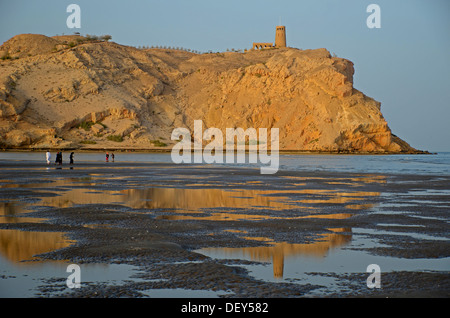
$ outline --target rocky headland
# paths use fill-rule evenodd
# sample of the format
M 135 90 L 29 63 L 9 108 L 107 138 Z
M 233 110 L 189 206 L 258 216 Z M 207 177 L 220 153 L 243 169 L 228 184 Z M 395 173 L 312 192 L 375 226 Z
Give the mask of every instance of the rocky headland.
M 353 87 L 354 64 L 349 60 L 332 56 L 326 49 L 304 50 L 289 48 L 199 54 L 182 50 L 152 48 L 142 49 L 75 35 L 50 37 L 36 34 L 20 34 L 5 42 L 0 48 L 0 147 L 4 149 L 104 149 L 169 150 L 177 141 L 171 140 L 171 132 L 179 126 L 193 130 L 194 120 L 202 120 L 204 128 L 215 127 L 225 132 L 225 128 L 279 128 L 280 151 L 372 153 L 422 153 L 392 133 L 380 110 L 380 103 L 364 94 Z

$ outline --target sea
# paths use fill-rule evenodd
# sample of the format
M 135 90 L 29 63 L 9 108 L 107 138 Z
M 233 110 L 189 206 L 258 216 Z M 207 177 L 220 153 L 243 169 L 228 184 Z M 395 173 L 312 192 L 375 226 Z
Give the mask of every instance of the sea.
M 430 175 L 450 175 L 450 152 L 439 152 L 432 154 L 391 154 L 387 155 L 379 154 L 375 155 L 335 154 L 279 154 L 278 170 L 287 171 L 323 171 L 336 172 L 359 173 L 399 174 Z M 172 163 L 173 161 L 170 153 L 121 152 L 115 152 L 115 162 L 132 163 Z M 45 152 L 0 152 L 0 163 L 14 162 L 17 163 L 25 162 L 35 163 L 40 162 L 45 163 Z M 86 163 L 105 162 L 105 152 L 74 152 L 75 163 Z M 257 163 L 250 163 L 247 155 L 244 163 L 237 163 L 237 159 L 228 164 L 224 158 L 224 163 L 213 163 L 213 165 L 240 167 L 259 168 L 264 165 L 257 161 Z M 68 163 L 70 151 L 63 154 L 63 160 Z M 55 158 L 57 153 L 52 153 L 52 162 Z

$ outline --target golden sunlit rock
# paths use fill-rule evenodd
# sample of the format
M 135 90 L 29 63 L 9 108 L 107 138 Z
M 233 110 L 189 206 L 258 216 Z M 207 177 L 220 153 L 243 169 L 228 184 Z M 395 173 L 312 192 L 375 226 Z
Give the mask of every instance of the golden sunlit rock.
M 354 65 L 350 60 L 331 56 L 327 49 L 306 50 L 284 47 L 262 50 L 250 50 L 244 53 L 232 52 L 199 54 L 174 49 L 139 49 L 111 42 L 89 41 L 79 35 L 48 37 L 36 34 L 20 34 L 5 42 L 0 51 L 12 58 L 0 62 L 0 133 L 4 147 L 61 148 L 65 147 L 99 149 L 106 147 L 145 149 L 159 148 L 170 149 L 175 143 L 170 137 L 173 130 L 179 127 L 193 128 L 194 120 L 203 120 L 205 128 L 214 127 L 223 131 L 227 128 L 279 128 L 280 150 L 389 153 L 417 151 L 392 133 L 380 110 L 381 104 L 353 87 Z

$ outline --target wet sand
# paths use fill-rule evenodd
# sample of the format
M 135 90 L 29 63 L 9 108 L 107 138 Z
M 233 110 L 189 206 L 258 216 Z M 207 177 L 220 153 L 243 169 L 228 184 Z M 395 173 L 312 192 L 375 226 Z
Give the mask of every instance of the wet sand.
M 96 163 L 57 166 L 32 163 L 25 166 L 19 162 L 1 163 L 1 181 L 0 196 L 3 212 L 0 234 L 11 233 L 6 231 L 61 233 L 71 242 L 66 245 L 53 247 L 49 252 L 39 253 L 37 260 L 63 260 L 80 265 L 93 263 L 134 265 L 138 269 L 137 279 L 116 284 L 84 282 L 81 289 L 64 289 L 66 277 L 57 277 L 42 284 L 38 297 L 148 297 L 151 290 L 174 290 L 213 291 L 215 296 L 235 298 L 346 297 L 450 297 L 450 259 L 449 211 L 450 207 L 450 176 L 355 174 L 323 172 L 304 172 L 280 171 L 274 175 L 262 175 L 255 169 L 157 163 Z M 359 254 L 403 261 L 441 261 L 439 270 L 425 267 L 419 270 L 407 266 L 385 271 L 381 265 L 381 289 L 367 288 L 365 267 L 359 271 L 336 264 L 336 269 L 304 273 L 300 267 L 294 279 L 286 279 L 289 257 L 312 256 L 325 259 L 333 250 L 354 253 L 356 263 Z M 264 265 L 274 275 L 269 279 L 260 278 L 249 269 Z M 320 283 L 321 278 L 335 280 L 333 286 Z M 7 253 L 6 236 L 2 237 L 2 254 Z M 318 278 L 317 283 L 310 279 L 303 280 L 303 274 Z M 32 210 L 18 212 L 21 203 Z M 218 250 L 224 257 L 212 257 Z M 357 237 L 368 242 L 359 244 Z M 236 256 L 236 251 L 247 256 Z

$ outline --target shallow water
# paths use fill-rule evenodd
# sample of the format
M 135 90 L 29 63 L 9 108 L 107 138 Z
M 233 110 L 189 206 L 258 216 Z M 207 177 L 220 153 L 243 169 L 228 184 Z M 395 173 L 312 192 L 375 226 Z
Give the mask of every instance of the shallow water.
M 369 249 L 375 247 L 383 247 L 381 243 L 365 234 L 370 233 L 381 234 L 385 232 L 391 234 L 393 232 L 352 228 L 350 234 L 339 234 L 339 229 L 330 229 L 337 232 L 333 238 L 327 235 L 313 243 L 305 244 L 274 243 L 273 246 L 238 248 L 206 248 L 195 251 L 216 259 L 238 259 L 261 262 L 261 265 L 244 265 L 253 277 L 266 281 L 279 282 L 292 282 L 304 284 L 313 284 L 326 285 L 327 293 L 339 291 L 342 286 L 333 278 L 318 274 L 334 273 L 338 274 L 353 273 L 367 273 L 367 265 L 374 264 L 380 266 L 381 272 L 404 271 L 450 271 L 450 258 L 431 259 L 423 258 L 415 258 L 407 259 L 403 258 L 372 255 L 359 249 Z M 412 236 L 425 240 L 429 239 L 434 240 L 439 238 L 418 235 L 411 232 Z M 320 295 L 320 290 L 315 290 L 306 296 Z
M 418 220 L 443 227 L 443 232 L 448 234 L 450 194 L 448 153 L 434 156 L 371 156 L 283 155 L 281 168 L 290 171 L 316 171 L 320 170 L 359 173 L 331 177 L 317 176 L 285 175 L 277 178 L 278 188 L 267 189 L 264 181 L 239 177 L 239 171 L 233 170 L 238 175 L 231 181 L 223 182 L 212 175 L 181 172 L 168 175 L 163 171 L 142 171 L 131 176 L 113 173 L 111 165 L 93 172 L 74 166 L 77 176 L 71 177 L 55 175 L 55 166 L 32 166 L 40 172 L 34 178 L 21 175 L 19 167 L 17 176 L 0 172 L 0 190 L 32 191 L 32 196 L 27 192 L 20 196 L 0 200 L 0 223 L 38 223 L 46 220 L 26 216 L 27 212 L 45 209 L 74 207 L 92 204 L 113 204 L 144 213 L 161 220 L 228 222 L 280 220 L 285 221 L 306 219 L 341 220 L 352 218 L 362 212 L 375 216 L 387 216 L 372 228 L 355 226 L 348 228 L 325 227 L 324 233 L 306 243 L 288 243 L 268 235 L 255 235 L 248 229 L 229 228 L 224 230 L 252 244 L 247 247 L 206 247 L 195 251 L 215 259 L 252 261 L 260 264 L 243 265 L 252 277 L 265 281 L 323 285 L 327 292 L 340 290 L 339 280 L 319 274 L 356 272 L 365 274 L 368 264 L 378 264 L 382 271 L 449 271 L 450 258 L 425 258 L 393 256 L 377 256 L 368 251 L 386 246 L 381 238 L 390 236 L 426 242 L 444 242 L 450 239 L 444 235 L 426 232 L 427 226 L 413 221 Z M 67 275 L 67 262 L 29 262 L 36 255 L 74 244 L 60 232 L 40 232 L 0 229 L 0 297 L 37 297 L 46 281 L 59 276 L 62 286 Z M 84 267 L 83 281 L 116 284 L 132 279 L 137 267 L 120 264 L 100 264 Z M 182 289 L 144 291 L 144 295 L 151 297 L 219 297 L 220 293 L 209 291 L 193 291 Z M 116 156 L 116 161 L 154 162 L 169 163 L 170 154 L 121 154 Z M 42 153 L 0 153 L 0 162 L 35 162 L 42 159 Z M 78 162 L 95 162 L 103 159 L 100 154 L 77 154 Z M 413 175 L 436 175 L 427 179 L 427 184 L 418 183 Z M 409 177 L 394 179 L 389 177 L 393 170 Z M 437 213 L 419 213 L 424 206 L 435 209 Z M 321 295 L 322 289 L 315 289 L 309 296 Z M 109 225 L 101 224 L 88 224 L 93 228 Z M 369 191 L 367 187 L 373 185 L 378 187 Z M 396 191 L 397 184 L 403 187 Z M 41 173 L 49 173 L 43 178 Z
M 12 262 L 4 257 L 0 256 L 0 298 L 25 298 L 45 296 L 52 292 L 70 292 L 71 289 L 67 286 L 67 280 L 73 271 L 67 269 L 71 263 L 63 261 Z M 126 281 L 133 280 L 133 276 L 139 269 L 135 266 L 124 264 L 83 264 L 81 267 L 81 288 L 90 284 L 106 283 L 112 285 L 121 284 Z M 50 284 L 57 287 L 49 287 Z
M 401 155 L 332 155 L 321 154 L 319 155 L 311 154 L 280 154 L 279 159 L 279 170 L 292 171 L 321 171 L 373 173 L 390 174 L 411 174 L 432 175 L 437 174 L 450 175 L 450 152 L 438 152 L 440 153 L 429 155 L 413 155 L 409 154 Z M 125 152 L 115 154 L 115 162 L 149 162 L 172 163 L 172 161 L 170 153 L 145 153 Z M 0 162 L 17 161 L 24 162 L 28 161 L 45 163 L 45 153 L 41 152 L 0 152 Z M 89 153 L 81 152 L 75 154 L 75 164 L 79 163 L 94 162 L 105 162 L 105 157 L 104 153 L 98 152 Z M 237 167 L 247 167 L 260 169 L 261 164 L 250 164 L 247 155 L 245 163 L 241 164 L 235 163 L 225 163 L 221 165 Z M 68 154 L 63 154 L 64 162 L 68 164 Z

